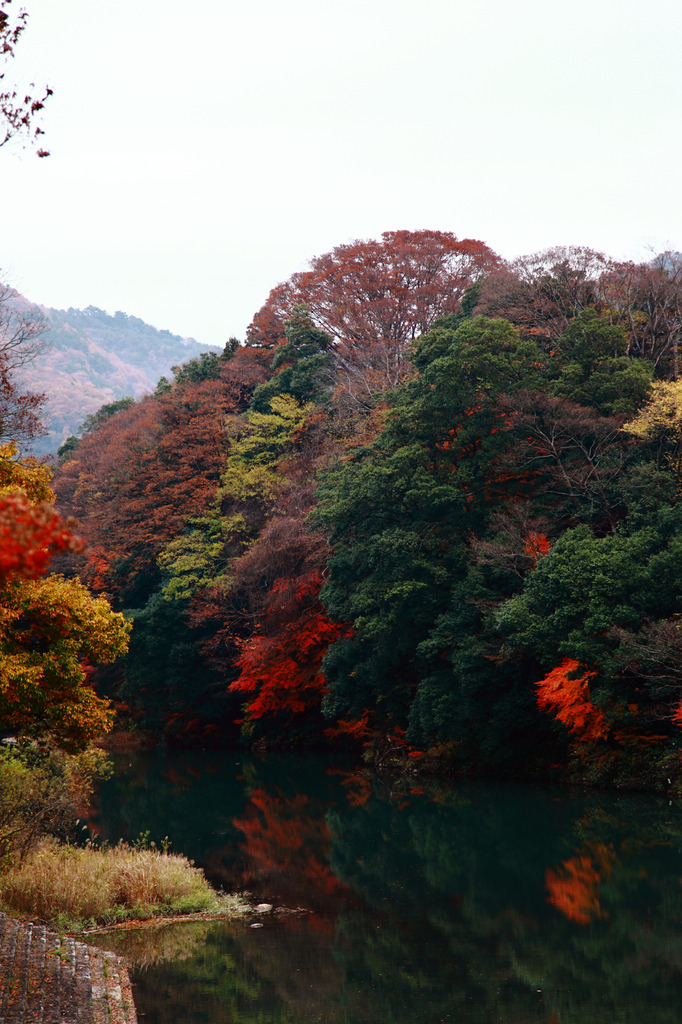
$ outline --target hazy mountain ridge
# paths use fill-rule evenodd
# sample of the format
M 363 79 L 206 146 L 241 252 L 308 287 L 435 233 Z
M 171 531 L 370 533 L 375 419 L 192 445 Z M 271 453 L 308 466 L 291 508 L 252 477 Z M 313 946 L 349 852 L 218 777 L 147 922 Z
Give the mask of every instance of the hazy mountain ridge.
M 44 336 L 46 343 L 44 349 L 34 361 L 23 368 L 18 376 L 22 387 L 46 395 L 43 420 L 48 431 L 47 435 L 37 440 L 35 450 L 40 453 L 54 452 L 68 436 L 75 434 L 87 416 L 106 404 L 131 394 L 135 398 L 154 390 L 161 376 L 169 375 L 173 366 L 212 350 L 211 346 L 156 328 L 137 317 L 119 311 L 111 315 L 93 305 L 83 310 L 71 308 L 67 310 L 38 307 L 50 325 Z

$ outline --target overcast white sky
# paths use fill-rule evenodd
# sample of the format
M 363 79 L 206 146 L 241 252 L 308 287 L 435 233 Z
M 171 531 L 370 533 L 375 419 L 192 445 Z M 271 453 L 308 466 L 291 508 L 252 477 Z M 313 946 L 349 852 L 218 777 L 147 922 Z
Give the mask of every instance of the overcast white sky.
M 93 305 L 134 314 L 159 327 L 221 346 L 231 334 L 240 337 L 272 286 L 305 266 L 309 258 L 355 238 L 377 237 L 383 230 L 433 228 L 483 240 L 506 258 L 557 244 L 584 244 L 618 257 L 647 259 L 647 249 L 682 248 L 682 70 L 682 4 L 677 0 L 573 0 L 561 3 L 544 0 L 254 0 L 24 0 L 31 18 L 9 75 L 54 88 L 43 122 L 49 160 L 15 148 L 0 150 L 0 181 L 4 202 L 0 266 L 11 283 L 35 302 L 58 307 Z

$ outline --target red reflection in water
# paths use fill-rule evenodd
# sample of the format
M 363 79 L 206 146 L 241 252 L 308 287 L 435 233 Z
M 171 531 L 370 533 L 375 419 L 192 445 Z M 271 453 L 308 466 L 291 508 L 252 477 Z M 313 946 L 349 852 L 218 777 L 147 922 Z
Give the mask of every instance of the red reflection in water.
M 305 894 L 307 904 L 326 906 L 332 901 L 339 898 L 348 899 L 351 894 L 349 889 L 339 881 L 329 868 L 327 861 L 331 843 L 330 834 L 322 813 L 312 804 L 307 795 L 301 793 L 287 800 L 281 793 L 271 793 L 261 787 L 252 792 L 245 814 L 232 822 L 245 836 L 239 850 L 246 858 L 244 883 L 258 879 L 260 889 L 267 885 L 273 893 L 285 899 L 298 898 Z M 322 922 L 315 921 L 314 926 L 324 927 Z
M 600 904 L 600 883 L 610 875 L 615 857 L 613 849 L 603 844 L 594 844 L 591 848 L 576 854 L 555 868 L 547 868 L 545 882 L 548 892 L 548 901 L 575 923 L 586 925 L 597 919 L 607 917 Z

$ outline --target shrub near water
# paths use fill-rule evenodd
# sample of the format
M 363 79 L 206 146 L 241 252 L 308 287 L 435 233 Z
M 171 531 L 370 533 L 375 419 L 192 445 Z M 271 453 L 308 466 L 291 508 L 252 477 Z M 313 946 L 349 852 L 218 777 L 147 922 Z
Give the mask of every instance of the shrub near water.
M 61 846 L 52 841 L 47 841 L 0 877 L 0 901 L 9 912 L 24 914 L 74 929 L 96 924 L 107 924 L 127 919 L 196 912 L 226 913 L 233 909 L 228 900 L 213 891 L 200 870 L 192 866 L 185 857 L 160 851 L 156 848 L 138 849 L 122 843 L 115 847 L 102 849 Z
M 48 743 L 22 742 L 0 746 L 0 862 L 4 865 L 25 857 L 47 836 L 71 840 L 81 832 L 79 817 L 92 792 L 94 783 L 110 774 L 111 767 L 103 751 L 92 748 L 77 754 L 69 754 Z

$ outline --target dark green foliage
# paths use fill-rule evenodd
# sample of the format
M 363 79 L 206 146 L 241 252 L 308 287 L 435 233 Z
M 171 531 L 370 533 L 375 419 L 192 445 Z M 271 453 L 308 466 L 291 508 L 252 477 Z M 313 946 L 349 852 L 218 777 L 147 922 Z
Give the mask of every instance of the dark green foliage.
M 167 601 L 158 593 L 148 601 L 144 608 L 132 613 L 133 625 L 129 652 L 122 665 L 124 680 L 118 691 L 119 698 L 128 704 L 139 725 L 172 742 L 180 743 L 201 741 L 205 743 L 226 742 L 236 737 L 236 730 L 232 724 L 239 711 L 238 701 L 230 696 L 199 656 L 198 642 L 201 638 L 186 623 L 187 601 Z
M 382 435 L 323 481 L 316 521 L 330 531 L 333 549 L 323 600 L 332 619 L 353 623 L 353 635 L 333 646 L 324 663 L 331 691 L 325 702 L 327 713 L 357 715 L 369 707 L 385 722 L 410 723 L 415 740 L 452 740 L 483 730 L 491 714 L 490 679 L 495 674 L 497 698 L 505 714 L 517 704 L 519 727 L 532 711 L 531 701 L 510 696 L 518 679 L 498 673 L 489 663 L 478 604 L 486 584 L 469 573 L 468 552 L 471 535 L 482 535 L 500 503 L 516 500 L 528 492 L 528 480 L 508 462 L 518 434 L 500 411 L 499 399 L 535 378 L 538 352 L 507 323 L 480 318 L 462 325 L 456 332 L 436 329 L 416 346 L 416 360 L 423 373 L 395 394 L 394 408 Z
M 627 343 L 623 329 L 609 324 L 590 308 L 583 311 L 571 321 L 559 341 L 554 362 L 559 364 L 558 374 L 552 385 L 552 393 L 582 405 L 593 407 L 606 416 L 621 414 L 632 415 L 641 405 L 649 394 L 654 367 L 646 360 L 629 358 L 625 355 Z
M 633 677 L 621 671 L 631 660 L 633 651 L 650 640 L 653 622 L 661 624 L 682 612 L 682 507 L 677 505 L 660 507 L 656 518 L 632 531 L 623 527 L 613 534 L 597 538 L 585 525 L 564 533 L 526 581 L 524 590 L 500 605 L 494 617 L 497 629 L 517 651 L 532 651 L 547 671 L 565 658 L 574 658 L 599 672 L 594 692 L 599 702 L 608 705 L 609 701 L 637 702 L 640 715 L 660 713 L 652 706 L 662 700 L 666 703 L 668 720 L 681 697 L 680 678 L 671 678 L 667 687 L 652 672 L 649 679 Z
M 67 461 L 72 458 L 80 442 L 78 437 L 70 435 L 57 450 L 58 463 L 60 463 Z
M 103 405 L 94 414 L 88 415 L 78 431 L 85 434 L 92 432 L 105 421 L 119 412 L 131 407 L 134 403 L 134 398 L 127 396 L 114 402 Z
M 230 337 L 226 343 L 220 357 L 223 361 L 228 361 L 233 358 L 240 346 L 240 341 L 235 337 Z
M 171 367 L 174 377 L 174 384 L 180 387 L 189 383 L 198 383 L 202 381 L 218 379 L 223 361 L 222 354 L 202 352 L 198 357 L 189 360 L 185 363 Z
M 259 412 L 269 412 L 271 399 L 279 395 L 290 394 L 302 404 L 312 401 L 320 401 L 324 396 L 323 373 L 330 368 L 332 340 L 328 334 L 315 327 L 305 306 L 294 306 L 291 317 L 285 324 L 286 343 L 275 348 L 271 367 L 278 372 L 255 389 L 251 404 L 253 410 Z
M 534 683 L 567 658 L 598 672 L 591 697 L 625 721 L 624 704 L 638 705 L 641 724 L 651 724 L 664 706 L 668 722 L 682 694 L 682 679 L 661 649 L 677 637 L 671 618 L 681 610 L 682 547 L 677 540 L 681 524 L 671 479 L 647 461 L 646 448 L 621 430 L 623 415 L 640 407 L 650 388 L 651 366 L 626 357 L 624 332 L 586 310 L 570 322 L 554 353 L 545 358 L 505 320 L 465 319 L 454 332 L 442 323 L 414 343 L 412 357 L 420 376 L 394 392 L 391 413 L 375 441 L 357 451 L 323 480 L 315 520 L 331 534 L 332 554 L 323 599 L 331 618 L 351 624 L 352 634 L 332 647 L 324 663 L 330 688 L 324 707 L 328 714 L 357 717 L 369 709 L 376 723 L 407 725 L 409 738 L 417 745 L 445 744 L 460 767 L 486 771 L 502 765 L 527 768 L 557 756 L 561 742 L 550 734 L 551 717 L 538 715 Z M 652 680 L 641 679 L 644 664 Z
M 410 734 L 416 744 L 430 746 L 436 741 L 453 745 L 454 756 L 460 767 L 480 774 L 496 770 L 504 763 L 509 769 L 522 772 L 539 766 L 548 750 L 549 730 L 535 708 L 535 695 L 527 681 L 535 676 L 536 666 L 532 655 L 516 653 L 514 658 L 500 657 L 498 638 L 482 610 L 499 600 L 500 592 L 509 591 L 510 587 L 496 589 L 480 566 L 469 566 L 453 584 L 447 609 L 438 616 L 428 637 L 419 645 L 418 654 L 423 667 L 410 712 Z

